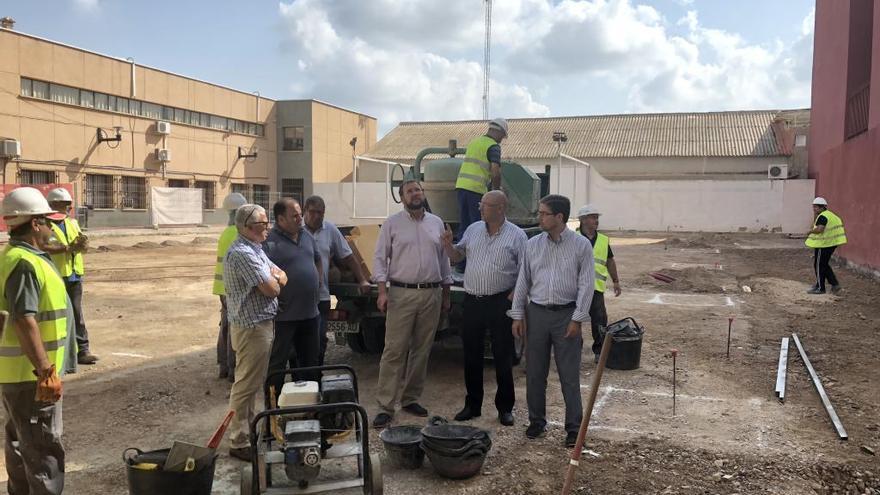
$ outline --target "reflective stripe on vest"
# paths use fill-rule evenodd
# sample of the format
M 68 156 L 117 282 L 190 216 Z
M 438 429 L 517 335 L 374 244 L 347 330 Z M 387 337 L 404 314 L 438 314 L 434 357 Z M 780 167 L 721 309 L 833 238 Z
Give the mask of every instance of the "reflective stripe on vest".
M 604 292 L 606 288 L 606 283 L 609 273 L 607 267 L 607 262 L 609 247 L 609 239 L 605 234 L 597 233 L 597 235 L 593 249 L 595 266 L 595 290 L 599 292 Z
M 828 220 L 823 232 L 818 234 L 810 233 L 804 244 L 811 248 L 826 248 L 846 244 L 847 241 L 842 220 L 835 214 L 829 210 L 825 210 L 816 217 L 816 222 L 820 217 L 824 217 Z M 817 225 L 814 221 L 814 229 Z
M 84 268 L 83 257 L 81 253 L 58 253 L 49 255 L 58 270 L 60 275 L 64 278 L 71 276 L 74 272 L 79 275 L 84 275 Z M 64 232 L 54 221 L 50 223 L 54 235 L 61 245 L 68 246 L 81 234 L 81 230 L 76 219 L 66 218 L 62 221 L 66 227 Z
M 495 140 L 487 136 L 480 136 L 469 143 L 467 147 L 465 156 L 459 172 L 455 186 L 456 189 L 463 189 L 479 194 L 485 194 L 488 190 L 487 184 L 491 181 L 491 166 L 488 160 L 487 152 L 490 147 L 498 144 Z
M 65 348 L 67 333 L 67 304 L 68 298 L 64 282 L 53 264 L 42 257 L 31 252 L 24 248 L 10 245 L 3 251 L 0 263 L 0 309 L 8 310 L 5 292 L 9 276 L 19 263 L 27 263 L 32 266 L 40 292 L 37 313 L 34 317 L 40 332 L 41 339 L 49 361 L 59 370 L 64 370 Z M 16 331 L 12 328 L 13 322 L 7 318 L 6 326 L 0 338 L 0 383 L 12 383 L 35 382 L 36 378 L 33 373 L 34 367 L 21 348 Z
M 214 273 L 214 280 L 212 292 L 215 295 L 225 295 L 225 285 L 223 279 L 224 268 L 223 267 L 226 253 L 238 235 L 237 228 L 233 225 L 225 228 L 220 237 L 218 244 L 216 262 Z

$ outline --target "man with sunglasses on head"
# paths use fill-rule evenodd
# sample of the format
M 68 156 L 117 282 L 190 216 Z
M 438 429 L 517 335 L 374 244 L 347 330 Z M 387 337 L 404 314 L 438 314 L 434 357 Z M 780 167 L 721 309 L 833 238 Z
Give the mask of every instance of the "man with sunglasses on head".
M 266 378 L 274 333 L 273 321 L 278 311 L 278 297 L 287 282 L 287 275 L 268 259 L 262 248 L 262 243 L 267 239 L 270 226 L 265 208 L 254 204 L 246 204 L 236 210 L 235 220 L 238 236 L 229 247 L 224 262 L 224 276 L 231 341 L 236 354 L 236 367 L 235 378 L 229 398 L 229 408 L 235 412 L 230 428 L 230 456 L 246 461 L 251 462 L 249 426 L 255 415 L 255 400 Z
M 9 494 L 62 494 L 64 487 L 64 450 L 61 440 L 62 428 L 62 383 L 58 373 L 64 373 L 67 335 L 73 332 L 73 316 L 64 282 L 48 254 L 40 249 L 52 234 L 49 219 L 64 218 L 52 209 L 39 190 L 28 187 L 22 187 L 7 193 L 2 202 L 3 217 L 9 230 L 10 240 L 0 256 L 0 309 L 9 312 L 0 334 L 0 391 L 6 415 L 5 438 L 6 466 Z

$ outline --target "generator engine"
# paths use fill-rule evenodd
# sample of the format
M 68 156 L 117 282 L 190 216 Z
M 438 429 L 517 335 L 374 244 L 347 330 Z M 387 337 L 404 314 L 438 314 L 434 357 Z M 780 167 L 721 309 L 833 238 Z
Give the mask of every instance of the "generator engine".
M 311 412 L 284 416 L 283 442 L 279 442 L 287 477 L 304 487 L 319 476 L 322 462 L 328 449 L 335 443 L 340 443 L 346 440 L 353 430 L 355 423 L 354 413 L 327 413 Z M 277 404 L 282 407 L 355 402 L 356 396 L 352 377 L 344 374 L 322 376 L 320 382 L 312 381 L 285 382 Z
M 322 455 L 321 454 L 321 428 L 319 420 L 291 420 L 286 423 L 284 431 L 285 442 L 282 448 L 284 455 L 285 472 L 289 479 L 301 483 L 311 481 L 317 478 L 320 472 Z

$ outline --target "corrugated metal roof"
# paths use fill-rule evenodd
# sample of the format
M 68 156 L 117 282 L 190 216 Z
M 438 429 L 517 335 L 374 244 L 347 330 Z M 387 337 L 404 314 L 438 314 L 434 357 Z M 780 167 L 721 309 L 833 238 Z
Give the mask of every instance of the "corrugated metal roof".
M 771 123 L 778 117 L 790 122 L 795 114 L 799 123 L 809 120 L 809 110 L 762 110 L 748 111 L 696 113 L 631 114 L 543 118 L 509 119 L 509 138 L 503 142 L 502 151 L 504 159 L 552 158 L 557 156 L 557 145 L 552 139 L 553 132 L 561 131 L 566 133 L 568 140 L 563 146 L 563 153 L 580 158 L 615 157 L 722 157 L 779 156 L 784 154 L 779 150 Z M 367 156 L 390 160 L 412 160 L 423 147 L 445 147 L 450 139 L 456 139 L 462 147 L 475 137 L 486 132 L 487 121 L 421 122 L 403 122 L 381 139 Z

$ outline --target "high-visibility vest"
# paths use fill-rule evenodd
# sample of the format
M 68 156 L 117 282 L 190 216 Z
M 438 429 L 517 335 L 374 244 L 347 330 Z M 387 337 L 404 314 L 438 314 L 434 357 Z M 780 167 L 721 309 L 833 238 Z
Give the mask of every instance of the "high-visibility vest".
M 9 310 L 5 293 L 7 280 L 12 272 L 19 263 L 28 263 L 33 267 L 40 291 L 37 312 L 34 316 L 37 322 L 42 342 L 50 363 L 54 364 L 59 372 L 64 369 L 65 347 L 67 336 L 67 304 L 68 298 L 64 282 L 53 265 L 47 260 L 23 248 L 9 245 L 5 248 L 0 258 L 0 309 Z M 20 383 L 37 381 L 33 373 L 34 367 L 22 349 L 11 318 L 7 318 L 6 324 L 0 337 L 0 383 Z
M 51 258 L 61 276 L 66 278 L 75 273 L 80 276 L 84 274 L 84 265 L 82 253 L 66 253 L 51 254 Z M 62 245 L 68 246 L 82 233 L 77 220 L 69 218 L 65 218 L 63 222 L 65 226 L 65 232 L 54 222 L 51 222 L 51 228 L 54 235 Z
M 824 217 L 828 220 L 823 232 L 818 234 L 810 233 L 805 242 L 806 246 L 813 248 L 824 248 L 846 244 L 847 241 L 842 220 L 834 213 L 827 209 L 816 217 L 816 222 L 820 217 Z M 814 228 L 818 225 L 814 222 Z
M 607 263 L 609 248 L 609 239 L 605 234 L 598 233 L 593 248 L 595 271 L 595 291 L 604 292 L 606 288 L 606 284 L 609 274 Z
M 218 242 L 216 262 L 214 273 L 213 295 L 225 295 L 225 285 L 223 277 L 224 273 L 224 262 L 225 256 L 229 248 L 236 238 L 238 234 L 236 226 L 233 225 L 226 227 L 222 233 Z
M 491 177 L 491 166 L 488 160 L 487 152 L 490 147 L 498 144 L 495 140 L 487 136 L 481 136 L 471 141 L 467 147 L 464 160 L 460 168 L 455 187 L 457 189 L 462 189 L 474 192 L 478 194 L 485 194 L 488 190 L 487 185 L 490 181 Z

